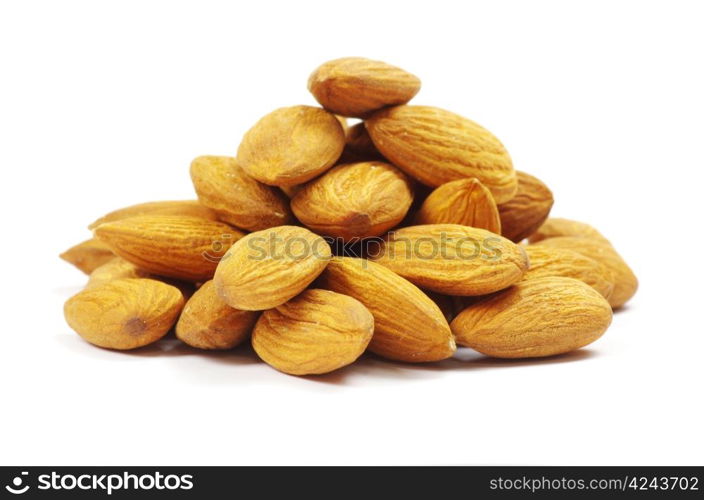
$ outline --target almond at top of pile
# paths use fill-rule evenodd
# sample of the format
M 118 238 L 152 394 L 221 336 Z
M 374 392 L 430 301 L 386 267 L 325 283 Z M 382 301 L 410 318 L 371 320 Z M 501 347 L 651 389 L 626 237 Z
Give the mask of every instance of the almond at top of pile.
M 203 156 L 194 159 L 189 170 L 199 201 L 150 202 L 113 211 L 90 225 L 95 237 L 66 251 L 62 257 L 91 276 L 85 289 L 65 302 L 66 322 L 88 342 L 110 349 L 133 349 L 158 341 L 174 327 L 177 338 L 199 349 L 230 349 L 250 339 L 255 351 L 264 361 L 282 372 L 298 375 L 323 374 L 353 363 L 366 350 L 388 359 L 409 362 L 433 362 L 452 356 L 458 344 L 497 358 L 547 357 L 578 349 L 598 339 L 612 322 L 612 310 L 623 306 L 637 291 L 637 278 L 608 240 L 592 226 L 574 221 L 547 217 L 553 204 L 553 194 L 541 180 L 514 169 L 508 152 L 496 137 L 475 122 L 439 108 L 406 104 L 420 90 L 419 78 L 387 63 L 354 57 L 332 60 L 315 69 L 307 86 L 322 107 L 295 106 L 278 109 L 263 117 L 245 134 L 235 157 Z M 359 118 L 363 121 L 349 127 L 345 117 Z M 352 247 L 360 252 L 356 258 L 345 252 Z

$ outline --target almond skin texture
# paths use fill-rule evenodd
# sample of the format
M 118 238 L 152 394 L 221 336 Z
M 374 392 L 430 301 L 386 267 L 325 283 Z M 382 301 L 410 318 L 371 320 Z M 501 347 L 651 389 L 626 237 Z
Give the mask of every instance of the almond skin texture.
M 611 324 L 612 312 L 607 301 L 591 287 L 580 281 L 562 277 L 547 277 L 523 281 L 508 289 L 493 295 L 469 307 L 460 313 L 451 324 L 452 330 L 459 344 L 470 347 L 486 355 L 501 358 L 523 358 L 551 356 L 576 350 L 597 340 Z
M 323 271 L 331 256 L 330 246 L 323 238 L 302 227 L 290 226 L 282 226 L 252 233 L 237 241 L 222 259 L 216 271 L 214 281 L 218 295 L 232 307 L 243 310 L 266 310 L 280 305 L 298 295 Z
M 278 109 L 259 120 L 245 135 L 238 149 L 237 162 L 249 176 L 265 184 L 280 186 L 289 186 L 303 183 L 317 176 L 333 166 L 340 156 L 344 148 L 345 136 L 342 126 L 334 115 L 320 108 L 305 106 L 294 106 Z
M 545 239 L 535 246 L 540 246 L 572 250 L 600 263 L 613 274 L 614 282 L 614 288 L 608 299 L 612 307 L 616 309 L 624 305 L 636 293 L 638 286 L 638 279 L 625 261 L 607 240 L 582 237 L 573 237 L 566 236 Z
M 437 187 L 425 200 L 416 216 L 416 224 L 459 224 L 484 229 L 497 234 L 501 234 L 501 222 L 496 204 L 490 191 L 475 178 L 452 181 Z
M 373 259 L 420 287 L 444 294 L 465 296 L 488 294 L 505 288 L 519 281 L 528 268 L 528 259 L 523 249 L 509 240 L 486 230 L 453 224 L 437 224 L 406 227 L 391 233 Z
M 514 242 L 518 242 L 533 234 L 547 218 L 554 203 L 553 195 L 549 188 L 537 178 L 523 172 L 517 171 L 518 187 L 516 195 L 510 200 L 498 206 L 502 227 L 502 235 Z
M 222 156 L 200 156 L 191 162 L 190 175 L 200 202 L 215 212 L 221 221 L 249 231 L 256 231 L 282 225 L 290 224 L 293 219 L 290 211 L 288 198 L 276 188 L 261 183 L 247 175 L 237 163 L 235 158 Z
M 219 219 L 215 212 L 201 204 L 196 200 L 180 200 L 178 201 L 159 201 L 142 203 L 122 208 L 109 213 L 93 222 L 88 228 L 92 230 L 101 224 L 109 222 L 113 222 L 131 217 L 149 215 L 166 215 L 198 217 L 214 221 Z
M 435 302 L 413 284 L 386 268 L 371 261 L 349 257 L 334 257 L 327 266 L 317 283 L 321 287 L 353 297 L 361 302 L 374 316 L 375 326 L 374 335 L 369 346 L 370 351 L 385 358 L 407 362 L 428 362 L 437 361 L 451 357 L 456 349 L 455 342 L 443 313 Z
M 359 57 L 347 57 L 326 62 L 315 70 L 309 78 L 308 89 L 323 107 L 335 113 L 346 116 L 363 118 L 370 113 L 383 107 L 407 103 L 420 90 L 421 82 L 417 77 L 397 67 L 381 62 Z
M 91 238 L 72 247 L 60 254 L 60 258 L 70 263 L 86 274 L 90 274 L 96 269 L 114 258 L 115 256 L 108 246 L 103 242 L 94 238 Z
M 456 114 L 438 108 L 426 106 L 398 106 L 381 110 L 370 117 L 365 123 L 370 136 L 378 150 L 393 164 L 428 186 L 435 187 L 457 179 L 476 178 L 491 191 L 497 204 L 505 202 L 513 197 L 517 189 L 517 180 L 510 156 L 500 141 L 490 132 L 474 122 Z
M 203 281 L 212 278 L 220 258 L 235 241 L 245 234 L 223 223 L 194 217 L 180 216 L 140 216 L 102 224 L 95 229 L 95 235 L 101 240 L 107 243 L 114 253 L 148 272 L 164 276 L 191 281 Z
M 548 218 L 529 238 L 530 243 L 535 243 L 549 238 L 566 236 L 567 237 L 582 237 L 600 240 L 607 242 L 610 241 L 605 237 L 595 228 L 588 224 L 582 222 L 561 218 Z
M 90 288 L 101 285 L 105 283 L 119 279 L 136 278 L 151 278 L 150 274 L 122 258 L 114 256 L 111 260 L 94 270 L 90 275 L 86 288 Z
M 237 310 L 227 305 L 217 294 L 212 280 L 203 284 L 186 303 L 176 326 L 176 336 L 185 343 L 195 348 L 213 350 L 221 350 L 234 348 L 248 338 L 259 315 L 259 312 Z
M 302 223 L 317 233 L 340 238 L 347 240 L 377 236 L 397 225 L 403 220 L 413 200 L 413 192 L 408 178 L 400 171 L 387 163 L 377 162 L 366 162 L 342 165 L 335 167 L 319 178 L 309 183 L 293 198 L 291 205 L 293 212 Z
M 613 273 L 598 262 L 569 249 L 535 246 L 531 245 L 525 248 L 530 262 L 530 268 L 524 276 L 524 279 L 536 279 L 546 277 L 567 277 L 579 280 L 589 285 L 607 299 L 612 295 L 615 279 Z
M 311 375 L 328 373 L 352 363 L 362 354 L 371 340 L 374 329 L 374 317 L 359 301 L 347 296 L 326 290 L 309 289 L 290 301 L 275 308 L 264 312 L 256 324 L 252 337 L 253 348 L 266 363 L 282 372 L 294 375 Z
M 177 288 L 158 281 L 147 279 L 119 279 L 82 291 L 68 300 L 64 307 L 64 314 L 69 326 L 88 342 L 101 347 L 122 350 L 135 349 L 152 343 L 163 337 L 175 323 L 184 304 L 183 296 Z

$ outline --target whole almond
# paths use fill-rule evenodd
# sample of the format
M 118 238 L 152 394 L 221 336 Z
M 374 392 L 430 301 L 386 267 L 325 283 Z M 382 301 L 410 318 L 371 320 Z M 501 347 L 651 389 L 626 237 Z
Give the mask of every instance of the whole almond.
M 372 337 L 374 329 L 374 317 L 358 300 L 329 290 L 309 289 L 290 301 L 264 312 L 256 324 L 252 337 L 253 348 L 264 361 L 278 370 L 293 375 L 307 375 L 328 373 L 352 363 L 363 353 Z
M 546 185 L 535 177 L 517 170 L 518 189 L 514 197 L 510 200 L 498 206 L 502 229 L 502 235 L 514 242 L 518 242 L 533 234 L 547 218 L 554 202 L 552 193 Z
M 524 274 L 524 279 L 533 279 L 559 276 L 577 279 L 589 285 L 607 299 L 611 296 L 614 288 L 615 278 L 612 272 L 600 263 L 579 253 L 568 249 L 534 245 L 524 247 L 530 262 L 530 269 Z
M 514 197 L 517 187 L 517 180 L 510 156 L 501 142 L 490 132 L 474 122 L 456 114 L 436 107 L 403 105 L 384 109 L 374 114 L 364 123 L 376 147 L 389 161 L 426 185 L 436 187 L 453 180 L 475 177 L 490 190 L 497 204 L 505 202 Z
M 240 344 L 248 338 L 259 315 L 258 312 L 234 309 L 225 303 L 217 294 L 212 280 L 203 284 L 191 297 L 186 303 L 176 326 L 176 336 L 188 345 L 201 349 L 230 349 Z
M 305 225 L 318 233 L 347 240 L 377 236 L 400 223 L 405 216 L 413 200 L 413 192 L 409 181 L 403 173 L 389 164 L 380 162 L 365 162 L 337 166 L 303 187 L 295 196 L 291 203 L 292 210 L 298 219 Z
M 363 117 L 374 111 L 387 106 L 404 104 L 416 95 L 420 88 L 421 82 L 417 77 L 397 67 L 381 62 L 359 57 L 347 57 L 326 62 L 312 73 L 308 81 L 308 88 L 322 106 L 333 112 L 344 116 Z
M 448 182 L 438 187 L 426 198 L 416 216 L 415 224 L 456 224 L 470 226 L 487 230 L 494 233 L 501 234 L 501 223 L 497 206 L 490 191 L 475 178 L 470 178 Z
M 177 288 L 155 280 L 145 279 L 118 279 L 83 291 L 69 299 L 64 306 L 64 313 L 69 326 L 87 341 L 101 347 L 123 350 L 138 348 L 152 343 L 163 337 L 175 323 L 184 304 L 183 296 Z
M 266 184 L 280 186 L 289 186 L 303 183 L 317 176 L 333 166 L 340 156 L 344 148 L 345 136 L 342 126 L 334 115 L 320 108 L 305 106 L 294 106 L 277 109 L 259 120 L 245 135 L 238 149 L 237 161 L 247 174 L 257 180 Z
M 323 271 L 331 256 L 330 246 L 323 238 L 302 227 L 290 226 L 281 226 L 265 230 L 251 233 L 235 243 L 222 259 L 216 270 L 214 281 L 218 295 L 232 307 L 243 310 L 263 310 L 272 308 L 284 303 L 300 293 Z
M 483 295 L 505 288 L 519 281 L 528 268 L 528 259 L 523 249 L 509 240 L 486 230 L 453 224 L 437 224 L 406 227 L 392 232 L 376 254 L 372 256 L 374 260 L 419 286 L 440 293 L 451 295 Z
M 95 269 L 90 275 L 86 288 L 90 288 L 101 285 L 105 283 L 119 279 L 136 278 L 151 278 L 152 276 L 146 271 L 139 268 L 121 257 L 116 257 L 113 253 L 113 258 L 109 261 Z
M 458 343 L 490 356 L 502 358 L 521 358 L 550 356 L 569 352 L 590 344 L 599 338 L 611 323 L 612 312 L 607 301 L 589 285 L 575 279 L 562 277 L 544 277 L 520 282 L 508 289 L 495 294 L 465 309 L 450 324 Z
M 109 246 L 115 254 L 151 273 L 185 280 L 202 281 L 212 278 L 219 260 L 232 244 L 245 234 L 225 224 L 200 218 L 183 216 L 161 216 L 140 216 L 102 224 L 95 229 L 95 235 Z
M 353 297 L 361 302 L 374 316 L 374 335 L 369 346 L 370 351 L 386 358 L 408 362 L 423 362 L 438 361 L 452 356 L 456 349 L 454 340 L 447 321 L 437 304 L 413 284 L 386 268 L 371 261 L 349 257 L 333 257 L 317 282 L 321 287 Z
M 567 249 L 577 252 L 600 263 L 614 274 L 614 288 L 608 300 L 614 309 L 621 307 L 636 293 L 638 286 L 638 280 L 634 273 L 621 256 L 607 240 L 603 239 L 587 237 L 575 237 L 566 236 L 562 237 L 554 237 L 539 241 L 538 246 Z
M 116 256 L 109 247 L 103 242 L 94 238 L 79 243 L 60 254 L 60 258 L 70 263 L 86 274 L 90 274 L 97 268 L 108 262 Z
M 200 156 L 191 162 L 190 175 L 200 202 L 217 213 L 220 220 L 234 226 L 250 231 L 255 231 L 292 223 L 292 218 L 287 197 L 276 188 L 263 184 L 247 175 L 237 163 L 235 158 L 222 156 Z
M 595 228 L 588 224 L 582 222 L 561 218 L 548 218 L 529 238 L 530 243 L 536 243 L 548 238 L 559 237 L 581 237 L 595 239 L 609 242 L 609 240 L 605 237 Z
M 92 230 L 103 223 L 112 222 L 136 216 L 153 215 L 160 215 L 183 216 L 198 217 L 214 221 L 218 219 L 217 214 L 210 209 L 204 206 L 198 200 L 181 200 L 177 201 L 159 201 L 142 203 L 122 208 L 111 212 L 98 219 L 88 226 Z

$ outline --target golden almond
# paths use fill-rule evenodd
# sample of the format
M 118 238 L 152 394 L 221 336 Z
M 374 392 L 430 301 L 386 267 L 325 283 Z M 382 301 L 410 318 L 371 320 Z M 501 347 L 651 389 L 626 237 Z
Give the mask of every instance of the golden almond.
M 528 259 L 523 249 L 506 238 L 482 229 L 452 224 L 438 224 L 406 227 L 390 233 L 373 259 L 420 287 L 448 295 L 483 295 L 505 288 L 519 281 L 528 268 Z
M 374 315 L 374 335 L 369 345 L 369 351 L 389 359 L 408 362 L 426 362 L 437 361 L 451 357 L 456 349 L 455 343 L 447 321 L 437 304 L 413 284 L 386 268 L 371 261 L 349 257 L 333 257 L 317 282 L 320 287 L 350 296 L 360 301 Z
M 323 271 L 331 256 L 330 246 L 323 238 L 302 227 L 292 226 L 281 226 L 265 230 L 251 233 L 235 243 L 222 259 L 216 270 L 214 281 L 218 295 L 232 307 L 243 310 L 263 310 L 270 309 L 284 303 L 300 293 Z
M 94 238 L 91 238 L 72 247 L 60 254 L 60 258 L 70 263 L 86 274 L 90 274 L 97 268 L 108 262 L 116 256 L 109 247 L 103 242 Z
M 234 226 L 250 231 L 255 231 L 292 223 L 292 218 L 287 197 L 276 188 L 263 184 L 247 175 L 237 163 L 235 158 L 222 156 L 200 156 L 191 162 L 190 175 L 200 202 L 217 213 L 220 220 Z
M 600 240 L 608 242 L 609 240 L 605 237 L 595 228 L 588 224 L 582 222 L 561 218 L 548 218 L 529 238 L 530 243 L 535 243 L 549 238 L 560 237 L 582 237 Z
M 346 136 L 336 116 L 322 109 L 308 106 L 293 106 L 275 110 L 258 121 L 245 135 L 238 149 L 237 162 L 249 176 L 265 184 L 280 186 L 289 186 L 303 183 L 319 175 L 334 165 L 343 151 Z
M 497 206 L 490 191 L 475 178 L 452 181 L 439 186 L 426 198 L 418 212 L 415 220 L 416 224 L 459 224 L 484 229 L 497 234 L 501 234 L 501 223 Z
M 184 304 L 184 298 L 177 288 L 155 280 L 147 279 L 118 279 L 83 291 L 69 299 L 64 306 L 65 318 L 71 328 L 87 341 L 100 347 L 123 350 L 138 348 L 152 343 L 163 337 L 175 323 Z
M 280 371 L 294 375 L 308 375 L 328 373 L 352 363 L 362 354 L 371 340 L 374 329 L 374 319 L 371 313 L 358 301 L 351 297 L 327 290 L 309 289 L 290 301 L 264 312 L 256 324 L 252 337 L 253 348 L 265 362 Z
M 634 273 L 621 256 L 608 241 L 602 238 L 563 236 L 565 237 L 552 237 L 541 241 L 536 245 L 554 248 L 562 248 L 575 251 L 602 264 L 613 274 L 614 282 L 614 288 L 608 300 L 614 309 L 621 307 L 636 293 L 638 286 L 638 280 Z
M 90 288 L 101 285 L 105 283 L 119 279 L 138 278 L 151 278 L 152 276 L 146 271 L 139 268 L 121 257 L 116 257 L 113 253 L 113 258 L 109 261 L 95 269 L 90 275 L 86 288 Z
M 212 280 L 203 284 L 191 297 L 186 303 L 176 326 L 176 336 L 185 343 L 193 347 L 201 349 L 215 349 L 220 350 L 233 348 L 245 341 L 249 336 L 259 315 L 259 312 L 238 310 L 227 305 L 217 294 Z
M 573 351 L 594 342 L 606 331 L 612 320 L 612 311 L 607 301 L 589 285 L 575 279 L 562 277 L 547 277 L 522 281 L 508 289 L 497 293 L 465 309 L 450 323 L 458 344 L 470 347 L 486 355 L 501 358 L 521 358 L 550 356 Z
M 611 296 L 614 288 L 615 280 L 613 273 L 600 263 L 579 253 L 568 249 L 534 245 L 524 247 L 530 261 L 530 269 L 524 274 L 524 279 L 534 279 L 546 277 L 567 277 L 579 280 L 589 285 L 607 299 Z
M 232 244 L 245 234 L 223 223 L 194 217 L 161 215 L 135 217 L 102 224 L 95 229 L 95 235 L 112 249 L 114 253 L 142 269 L 154 274 L 192 281 L 202 281 L 212 278 L 219 261 Z
M 409 181 L 403 173 L 389 164 L 380 162 L 365 162 L 336 166 L 319 178 L 307 184 L 296 194 L 291 203 L 292 210 L 298 219 L 309 228 L 318 233 L 347 240 L 377 236 L 397 225 L 403 220 L 413 200 L 413 192 Z
M 510 200 L 498 206 L 499 213 L 502 226 L 502 235 L 514 242 L 518 242 L 533 234 L 547 218 L 554 202 L 552 193 L 546 185 L 535 177 L 517 170 L 518 188 L 515 196 Z
M 365 123 L 370 136 L 378 150 L 395 165 L 428 186 L 436 187 L 451 181 L 467 178 L 476 178 L 491 191 L 497 204 L 505 202 L 514 197 L 517 187 L 517 180 L 510 156 L 501 142 L 490 132 L 474 122 L 456 114 L 436 107 L 403 105 L 381 110 L 370 117 Z
M 217 214 L 210 209 L 204 206 L 197 200 L 180 200 L 178 201 L 162 201 L 148 202 L 129 206 L 111 212 L 98 219 L 88 226 L 91 231 L 101 224 L 125 219 L 130 217 L 150 215 L 160 215 L 183 216 L 197 217 L 212 220 L 218 220 Z
M 308 81 L 308 88 L 321 105 L 332 112 L 345 116 L 356 117 L 364 117 L 374 111 L 387 106 L 404 104 L 416 95 L 420 88 L 421 82 L 417 77 L 397 67 L 381 62 L 359 57 L 347 57 L 326 62 L 312 73 Z

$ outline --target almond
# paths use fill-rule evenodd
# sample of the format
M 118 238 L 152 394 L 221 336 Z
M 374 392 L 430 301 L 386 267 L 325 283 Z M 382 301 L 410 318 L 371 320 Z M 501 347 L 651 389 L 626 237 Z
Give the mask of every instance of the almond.
M 331 256 L 331 248 L 324 239 L 304 228 L 293 226 L 281 226 L 265 230 L 251 233 L 235 243 L 222 259 L 216 271 L 214 281 L 218 295 L 232 307 L 244 310 L 263 310 L 272 308 L 284 303 L 300 293 L 323 271 Z
M 307 375 L 328 373 L 352 363 L 362 354 L 371 340 L 374 329 L 374 319 L 371 313 L 358 301 L 353 298 L 327 290 L 309 289 L 290 301 L 264 312 L 256 324 L 252 337 L 253 348 L 264 361 L 278 370 L 293 375 Z
M 261 183 L 245 174 L 234 158 L 222 156 L 200 156 L 191 163 L 190 172 L 192 181 L 201 203 L 215 212 L 221 221 L 249 231 L 255 231 L 292 223 L 292 218 L 288 200 L 284 194 L 275 188 Z
M 406 105 L 384 109 L 371 116 L 365 123 L 370 136 L 378 150 L 395 165 L 428 186 L 436 187 L 454 180 L 474 177 L 490 190 L 497 204 L 505 202 L 514 197 L 517 187 L 517 180 L 510 156 L 500 141 L 487 130 L 474 122 L 456 114 L 435 107 Z
M 384 267 L 371 261 L 348 257 L 333 257 L 317 282 L 321 287 L 353 297 L 365 305 L 374 317 L 374 335 L 369 346 L 370 351 L 386 358 L 408 362 L 426 362 L 442 360 L 452 356 L 456 348 L 448 323 L 438 306 L 424 293 L 410 282 Z
M 615 279 L 613 273 L 600 263 L 590 258 L 584 256 L 574 251 L 562 248 L 556 248 L 536 246 L 531 245 L 525 248 L 530 262 L 530 268 L 524 276 L 524 279 L 533 279 L 545 277 L 567 277 L 579 280 L 589 285 L 607 299 L 612 295 Z
M 94 238 L 91 238 L 72 247 L 60 254 L 60 258 L 70 263 L 86 274 L 90 274 L 97 268 L 108 262 L 116 256 L 105 243 Z
M 95 235 L 109 246 L 115 254 L 151 273 L 185 280 L 202 281 L 212 278 L 220 258 L 235 241 L 245 234 L 223 223 L 194 217 L 161 215 L 135 217 L 102 224 L 95 229 Z
M 357 161 L 368 161 L 372 160 L 385 161 L 384 157 L 377 149 L 367 131 L 364 123 L 360 122 L 349 128 L 346 133 L 346 141 L 345 148 L 343 152 L 343 157 L 346 155 L 361 159 Z
M 319 178 L 307 184 L 296 194 L 291 203 L 292 210 L 298 219 L 305 225 L 318 233 L 347 240 L 377 236 L 400 223 L 405 216 L 413 200 L 413 194 L 410 183 L 406 176 L 393 166 L 380 162 L 365 162 L 337 166 Z
M 533 234 L 547 218 L 554 202 L 552 193 L 546 185 L 535 177 L 517 170 L 518 189 L 514 197 L 510 200 L 498 206 L 499 213 L 502 226 L 502 235 L 514 242 L 518 242 Z
M 601 240 L 608 242 L 608 239 L 603 236 L 597 229 L 588 224 L 582 222 L 561 218 L 549 218 L 530 236 L 529 241 L 535 243 L 549 238 L 566 236 L 571 237 L 582 237 Z
M 536 245 L 554 248 L 561 248 L 575 251 L 600 263 L 613 274 L 614 282 L 614 289 L 608 299 L 614 309 L 621 307 L 636 293 L 638 286 L 638 279 L 624 260 L 608 241 L 604 239 L 596 239 L 589 237 L 565 237 L 554 237 L 542 240 Z
M 87 341 L 100 347 L 123 350 L 138 348 L 152 343 L 160 339 L 169 331 L 176 321 L 184 303 L 183 296 L 177 288 L 158 281 L 147 279 L 118 279 L 83 291 L 69 299 L 64 306 L 64 314 L 69 326 Z
M 108 222 L 113 222 L 131 217 L 149 215 L 168 215 L 197 217 L 212 220 L 218 220 L 217 214 L 210 209 L 202 205 L 196 200 L 181 200 L 177 201 L 161 201 L 149 202 L 133 205 L 119 209 L 109 213 L 98 219 L 88 226 L 92 230 L 101 224 Z
M 448 182 L 436 188 L 425 200 L 416 216 L 416 224 L 456 224 L 470 226 L 487 230 L 494 233 L 501 234 L 501 222 L 496 204 L 490 191 L 475 178 L 470 178 Z
M 303 183 L 317 176 L 333 166 L 340 156 L 344 147 L 345 137 L 342 126 L 334 115 L 320 108 L 305 106 L 293 106 L 275 110 L 258 121 L 245 135 L 238 149 L 237 161 L 247 174 L 257 180 L 266 184 L 280 186 L 289 186 Z
M 186 304 L 176 325 L 176 336 L 190 346 L 201 349 L 230 349 L 242 343 L 250 334 L 259 315 L 259 312 L 237 310 L 227 305 L 217 294 L 212 280 L 203 284 L 191 297 Z
M 148 272 L 141 269 L 121 257 L 116 257 L 113 253 L 113 258 L 108 262 L 97 268 L 91 273 L 86 288 L 90 288 L 101 285 L 105 283 L 119 279 L 136 278 L 149 278 L 153 277 Z
M 308 81 L 308 88 L 322 106 L 333 112 L 344 116 L 363 117 L 376 110 L 391 105 L 404 104 L 416 95 L 420 88 L 421 82 L 417 77 L 397 67 L 381 62 L 359 57 L 347 57 L 326 62 L 314 71 Z
M 607 301 L 591 287 L 576 279 L 561 277 L 547 277 L 523 281 L 508 289 L 493 295 L 469 307 L 460 313 L 451 324 L 452 330 L 459 344 L 470 347 L 486 355 L 502 358 L 521 358 L 550 356 L 569 352 L 590 344 L 599 338 L 611 323 L 612 312 Z
M 453 224 L 438 224 L 406 227 L 391 233 L 373 259 L 420 287 L 450 295 L 483 295 L 505 288 L 519 281 L 528 268 L 528 259 L 523 249 L 509 240 L 486 230 Z

